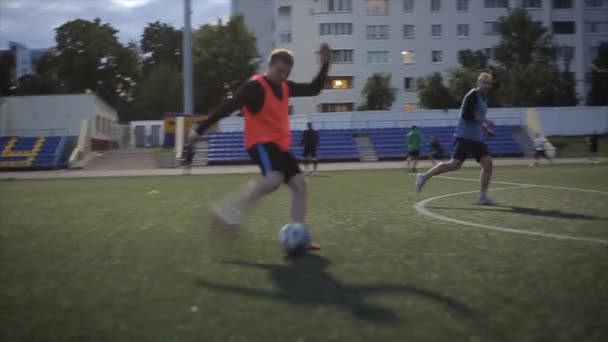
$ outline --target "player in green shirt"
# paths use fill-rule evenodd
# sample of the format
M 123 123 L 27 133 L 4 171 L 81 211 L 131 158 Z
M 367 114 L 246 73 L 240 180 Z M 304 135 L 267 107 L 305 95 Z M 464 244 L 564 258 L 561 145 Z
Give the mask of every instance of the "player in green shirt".
M 406 140 L 408 155 L 407 163 L 407 167 L 411 172 L 415 173 L 417 172 L 416 168 L 418 159 L 420 154 L 420 150 L 424 137 L 421 132 L 417 130 L 417 126 L 411 126 L 411 130 L 406 136 Z M 410 164 L 413 160 L 412 168 L 410 169 Z

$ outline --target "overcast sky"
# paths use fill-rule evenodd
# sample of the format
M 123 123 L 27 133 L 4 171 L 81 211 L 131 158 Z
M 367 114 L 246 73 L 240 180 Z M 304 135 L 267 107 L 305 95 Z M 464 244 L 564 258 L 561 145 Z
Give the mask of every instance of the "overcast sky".
M 131 40 L 139 41 L 144 28 L 148 22 L 160 21 L 170 23 L 179 28 L 183 26 L 183 0 L 0 0 L 0 49 L 7 49 L 9 40 L 20 42 L 31 48 L 44 48 L 54 46 L 54 29 L 69 20 L 80 18 L 90 20 L 98 16 L 103 23 L 109 23 L 119 31 L 118 35 L 121 42 L 125 43 Z M 228 18 L 230 11 L 230 0 L 192 0 L 192 27 L 195 28 L 205 23 L 214 22 L 219 18 Z

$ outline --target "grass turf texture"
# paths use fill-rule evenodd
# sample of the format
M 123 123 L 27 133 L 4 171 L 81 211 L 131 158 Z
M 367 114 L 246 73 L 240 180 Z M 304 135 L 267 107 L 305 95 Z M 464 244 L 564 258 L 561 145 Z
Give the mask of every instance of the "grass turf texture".
M 253 175 L 119 178 L 104 179 L 0 182 L 0 308 L 0 341 L 492 341 L 606 341 L 608 327 L 608 245 L 502 233 L 437 221 L 417 213 L 412 205 L 425 198 L 477 189 L 478 183 L 438 178 L 429 181 L 421 195 L 413 194 L 413 177 L 401 171 L 330 172 L 310 180 L 310 227 L 323 249 L 315 256 L 285 261 L 276 241 L 279 228 L 287 221 L 289 193 L 284 189 L 264 200 L 237 241 L 211 240 L 205 232 L 208 224 L 207 205 Z M 608 239 L 608 194 L 536 188 L 497 191 L 491 195 L 505 207 L 491 208 L 473 206 L 474 194 L 436 200 L 426 205 L 431 212 L 468 221 L 529 230 Z M 608 167 L 601 165 L 577 166 L 501 167 L 495 171 L 496 180 L 608 191 Z M 477 178 L 478 169 L 466 169 L 450 176 Z

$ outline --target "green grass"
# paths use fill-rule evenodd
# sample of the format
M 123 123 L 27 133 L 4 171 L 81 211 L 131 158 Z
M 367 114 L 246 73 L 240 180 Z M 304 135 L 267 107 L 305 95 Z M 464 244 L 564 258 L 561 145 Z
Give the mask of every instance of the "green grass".
M 310 192 L 309 223 L 315 239 L 324 247 L 318 255 L 286 262 L 277 244 L 277 231 L 288 219 L 289 193 L 284 189 L 264 200 L 236 241 L 212 240 L 206 233 L 208 219 L 205 206 L 253 175 L 242 175 L 122 178 L 39 181 L 0 181 L 0 341 L 482 341 L 607 341 L 608 333 L 608 244 L 563 240 L 499 232 L 438 221 L 416 213 L 412 205 L 425 198 L 478 189 L 475 182 L 435 178 L 420 196 L 412 193 L 413 177 L 399 171 L 363 171 L 359 172 L 332 172 L 309 180 Z M 497 191 L 492 194 L 502 207 L 482 208 L 472 205 L 474 194 L 439 199 L 426 205 L 433 213 L 473 222 L 527 230 L 608 240 L 608 194 L 531 187 Z M 608 167 L 601 165 L 576 166 L 503 167 L 496 170 L 495 180 L 608 191 Z M 477 169 L 467 169 L 451 175 L 476 179 Z
M 563 158 L 582 157 L 589 157 L 589 145 L 587 144 L 585 136 L 552 136 L 547 139 L 557 148 L 557 157 Z M 605 143 L 607 136 L 600 137 L 598 156 L 601 157 L 608 157 L 608 152 L 603 144 Z

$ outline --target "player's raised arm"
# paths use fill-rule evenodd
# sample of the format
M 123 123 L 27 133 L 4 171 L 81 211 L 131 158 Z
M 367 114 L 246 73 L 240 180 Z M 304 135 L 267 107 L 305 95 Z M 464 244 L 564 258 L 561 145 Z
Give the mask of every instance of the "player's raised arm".
M 248 81 L 240 88 L 232 98 L 222 103 L 213 109 L 206 120 L 196 127 L 195 131 L 190 134 L 189 142 L 192 143 L 200 140 L 202 135 L 211 127 L 222 119 L 231 115 L 231 114 L 245 106 L 255 113 L 259 111 L 263 104 L 263 91 L 259 82 L 252 81 Z
M 321 67 L 316 77 L 309 83 L 300 83 L 289 81 L 287 81 L 291 98 L 292 97 L 306 97 L 318 95 L 324 86 L 327 76 L 331 59 L 331 50 L 328 45 L 324 43 L 321 45 L 319 54 L 320 54 Z

